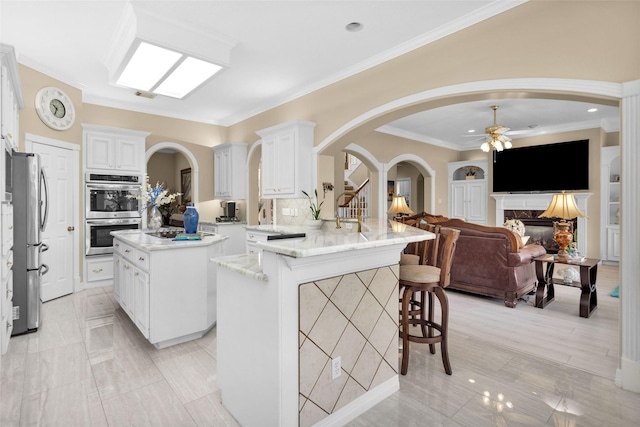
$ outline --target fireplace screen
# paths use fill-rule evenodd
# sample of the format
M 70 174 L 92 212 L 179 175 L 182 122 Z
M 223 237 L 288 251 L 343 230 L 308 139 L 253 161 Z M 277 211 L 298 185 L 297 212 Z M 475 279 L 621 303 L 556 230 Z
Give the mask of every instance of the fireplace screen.
M 544 211 L 540 210 L 505 210 L 504 215 L 505 219 L 518 219 L 525 224 L 525 235 L 530 236 L 528 244 L 537 244 L 542 246 L 546 249 L 547 253 L 556 254 L 560 250 L 554 240 L 554 234 L 553 219 L 545 218 L 537 218 Z M 576 218 L 573 220 L 575 231 L 577 224 Z

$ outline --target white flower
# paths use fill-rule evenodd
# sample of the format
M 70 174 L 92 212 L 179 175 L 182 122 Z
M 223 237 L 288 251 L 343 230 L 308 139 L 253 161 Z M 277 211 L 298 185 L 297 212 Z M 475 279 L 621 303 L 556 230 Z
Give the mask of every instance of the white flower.
M 145 178 L 145 188 L 140 195 L 130 196 L 143 201 L 143 208 L 140 210 L 143 211 L 152 206 L 160 207 L 172 203 L 181 193 L 170 193 L 165 189 L 163 187 L 164 183 L 161 184 L 157 182 L 155 187 L 151 187 L 148 175 Z
M 503 224 L 505 228 L 509 229 L 522 237 L 525 233 L 525 226 L 523 222 L 517 219 L 508 219 Z

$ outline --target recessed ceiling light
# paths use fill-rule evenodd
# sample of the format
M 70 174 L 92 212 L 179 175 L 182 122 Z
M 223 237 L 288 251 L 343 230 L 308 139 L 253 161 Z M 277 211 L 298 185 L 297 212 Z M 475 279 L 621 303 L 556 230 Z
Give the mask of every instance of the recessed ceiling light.
M 347 31 L 351 32 L 355 32 L 360 31 L 363 27 L 363 25 L 361 23 L 357 22 L 352 22 L 348 24 L 345 27 Z
M 528 125 L 528 128 L 533 129 L 537 127 L 539 125 L 535 124 L 530 124 L 532 125 Z
M 475 129 L 470 129 L 466 132 L 470 133 L 474 133 L 475 131 Z
M 591 108 L 586 111 L 590 113 L 595 112 L 599 110 L 596 108 Z

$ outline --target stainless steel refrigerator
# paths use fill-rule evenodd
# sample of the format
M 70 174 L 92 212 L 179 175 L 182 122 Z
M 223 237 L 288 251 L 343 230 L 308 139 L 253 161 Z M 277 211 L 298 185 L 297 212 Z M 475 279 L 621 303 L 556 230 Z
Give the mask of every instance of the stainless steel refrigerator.
M 48 198 L 47 183 L 44 171 L 41 167 L 39 154 L 29 153 L 14 153 L 12 160 L 13 172 L 14 243 L 13 250 L 14 255 L 13 278 L 13 329 L 12 336 L 35 331 L 40 325 L 40 311 L 41 303 L 40 296 L 41 276 L 47 273 L 48 267 L 42 263 L 42 252 L 47 250 L 48 246 L 42 243 L 41 233 L 45 230 L 48 213 Z

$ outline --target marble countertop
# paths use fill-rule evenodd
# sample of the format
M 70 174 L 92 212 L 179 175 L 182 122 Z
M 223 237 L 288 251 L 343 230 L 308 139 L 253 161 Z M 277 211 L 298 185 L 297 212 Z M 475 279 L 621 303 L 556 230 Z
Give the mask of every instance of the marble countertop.
M 216 234 L 204 234 L 202 240 L 188 240 L 176 241 L 169 238 L 163 238 L 150 235 L 153 231 L 145 229 L 143 230 L 130 230 L 114 231 L 110 233 L 114 238 L 119 239 L 135 248 L 147 251 L 175 249 L 199 247 L 208 246 L 219 243 L 229 238 L 228 237 Z
M 261 259 L 261 254 L 242 254 L 240 255 L 235 255 L 218 258 L 213 258 L 209 261 L 216 263 L 218 265 L 240 273 L 259 281 L 267 281 L 268 279 L 267 275 L 263 273 Z
M 368 219 L 363 223 L 362 232 L 357 233 L 357 224 L 349 222 L 340 229 L 336 229 L 334 221 L 326 221 L 321 229 L 315 230 L 305 226 L 248 225 L 246 229 L 270 233 L 283 234 L 305 233 L 307 237 L 256 242 L 256 246 L 265 251 L 269 251 L 298 258 L 337 253 L 369 248 L 373 248 L 433 239 L 435 235 L 422 229 L 391 221 L 386 220 Z M 261 281 L 267 281 L 268 279 L 262 268 L 261 255 L 257 254 L 245 254 L 210 259 L 216 264 Z
M 269 225 L 247 226 L 247 230 L 252 230 L 284 234 L 305 233 L 306 237 L 302 238 L 284 239 L 256 242 L 256 246 L 260 249 L 298 258 L 350 251 L 360 249 L 380 247 L 396 244 L 415 242 L 434 238 L 433 233 L 392 221 L 377 219 L 368 219 L 363 222 L 362 232 L 357 232 L 357 224 L 349 222 L 343 223 L 341 229 L 336 229 L 334 221 L 326 221 L 318 231 L 305 226 L 273 226 Z

